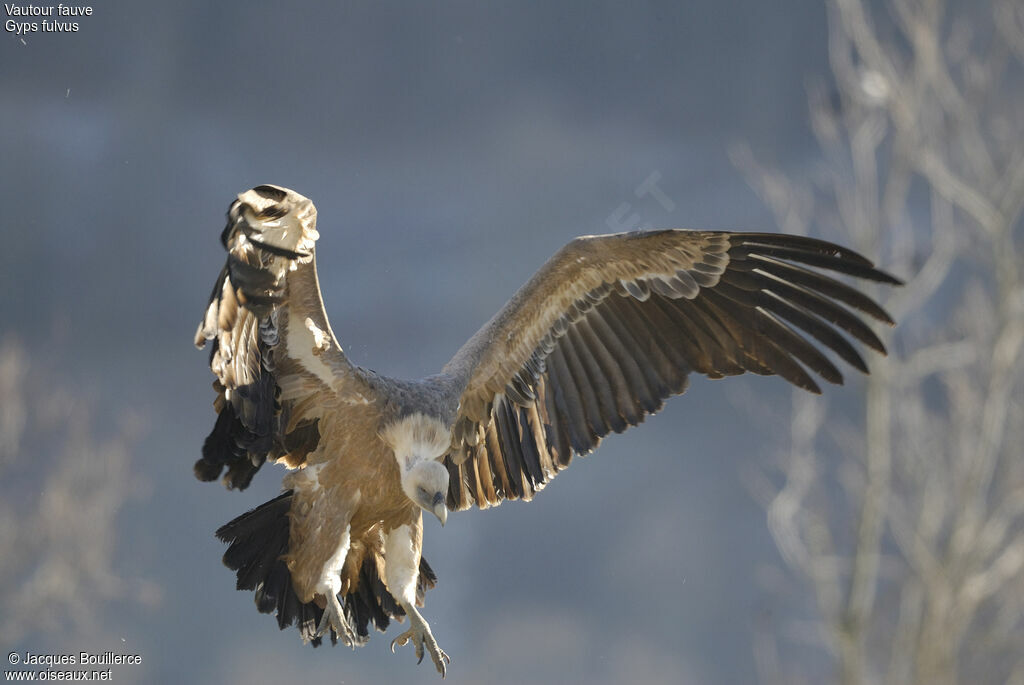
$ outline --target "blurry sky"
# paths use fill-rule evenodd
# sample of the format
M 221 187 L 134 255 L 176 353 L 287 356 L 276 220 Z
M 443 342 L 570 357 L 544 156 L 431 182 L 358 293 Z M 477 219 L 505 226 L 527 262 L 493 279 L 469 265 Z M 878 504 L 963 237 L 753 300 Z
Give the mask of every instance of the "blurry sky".
M 311 682 L 434 682 L 430 664 L 417 667 L 411 650 L 386 651 L 395 628 L 358 651 L 304 648 L 294 628 L 280 634 L 272 618 L 256 613 L 250 593 L 236 592 L 214 529 L 279 492 L 281 470 L 266 467 L 244 494 L 194 480 L 190 468 L 213 421 L 211 375 L 191 339 L 224 256 L 218 241 L 227 206 L 237 193 L 260 182 L 286 185 L 313 199 L 319 209 L 321 284 L 334 330 L 353 361 L 399 377 L 432 374 L 564 241 L 624 224 L 774 231 L 770 216 L 726 157 L 729 144 L 745 140 L 761 160 L 793 172 L 815 158 L 804 92 L 807 77 L 827 75 L 824 8 L 817 0 L 618 3 L 336 2 L 132 2 L 96 3 L 75 34 L 0 35 L 0 238 L 0 338 L 21 340 L 30 355 L 29 381 L 66 383 L 88 400 L 98 434 L 111 433 L 129 409 L 146 421 L 128 467 L 137 486 L 118 512 L 113 567 L 123 579 L 143 579 L 159 588 L 159 603 L 106 602 L 90 648 L 142 654 L 142 667 L 115 667 L 115 682 L 253 682 L 286 677 Z M 789 392 L 778 379 L 740 378 L 723 383 L 695 380 L 688 394 L 560 476 L 533 502 L 453 515 L 444 531 L 427 521 L 424 553 L 441 578 L 423 613 L 452 661 L 447 682 L 749 682 L 754 678 L 753 625 L 778 605 L 756 581 L 759 568 L 778 560 L 759 507 L 741 483 L 740 470 L 776 457 L 784 436 L 740 407 L 778 404 Z M 37 652 L 79 651 L 81 639 L 57 628 L 2 647 Z M 670 202 L 635 192 L 653 177 Z M 22 469 L 46 461 L 24 450 Z M 858 392 L 856 383 L 829 395 Z

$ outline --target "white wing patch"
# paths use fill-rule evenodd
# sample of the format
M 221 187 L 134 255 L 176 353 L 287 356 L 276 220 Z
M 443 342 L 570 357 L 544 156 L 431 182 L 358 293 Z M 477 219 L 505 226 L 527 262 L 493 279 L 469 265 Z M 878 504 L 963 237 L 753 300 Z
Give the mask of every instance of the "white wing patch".
M 310 317 L 307 317 L 303 323 L 313 336 L 314 347 L 313 348 L 313 354 L 318 356 L 320 352 L 326 351 L 330 346 L 330 342 L 325 332 L 316 325 Z
M 329 388 L 333 388 L 334 373 L 321 357 L 321 353 L 331 347 L 330 337 L 321 329 L 315 325 L 311 319 L 306 318 L 304 327 L 293 325 L 288 325 L 287 342 L 288 353 L 295 359 L 309 372 L 313 374 Z

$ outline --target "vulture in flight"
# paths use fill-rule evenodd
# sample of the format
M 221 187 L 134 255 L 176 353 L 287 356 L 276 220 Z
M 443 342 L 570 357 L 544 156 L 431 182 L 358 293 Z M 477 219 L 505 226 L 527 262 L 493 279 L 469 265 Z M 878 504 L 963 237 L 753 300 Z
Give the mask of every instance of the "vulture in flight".
M 262 185 L 240 194 L 230 207 L 221 241 L 228 254 L 194 341 L 199 348 L 210 342 L 217 418 L 194 469 L 197 478 L 243 490 L 267 459 L 287 466 L 281 495 L 219 528 L 216 535 L 228 545 L 223 562 L 237 573 L 237 589 L 254 591 L 258 611 L 275 614 L 280 627 L 296 624 L 303 640 L 318 645 L 325 636 L 353 647 L 368 641 L 370 624 L 382 632 L 392 619 L 409 619 L 409 629 L 392 641 L 391 649 L 412 642 L 419 660 L 427 653 L 442 676 L 449 661 L 418 609 L 437 578 L 422 554 L 422 511 L 445 523 L 449 512 L 497 505 L 506 500 L 528 500 L 577 456 L 590 453 L 609 432 L 621 432 L 660 409 L 667 397 L 685 392 L 691 372 L 715 378 L 744 373 L 775 374 L 813 393 L 821 392 L 815 377 L 841 384 L 842 374 L 809 337 L 861 372 L 868 368 L 850 338 L 884 354 L 883 344 L 862 319 L 866 316 L 891 326 L 893 320 L 870 297 L 820 272 L 829 271 L 887 284 L 900 283 L 851 250 L 812 238 L 764 233 L 670 230 L 578 237 L 563 247 L 435 375 L 412 381 L 390 378 L 351 363 L 331 330 L 321 298 L 315 262 L 316 209 L 310 200 L 282 186 Z

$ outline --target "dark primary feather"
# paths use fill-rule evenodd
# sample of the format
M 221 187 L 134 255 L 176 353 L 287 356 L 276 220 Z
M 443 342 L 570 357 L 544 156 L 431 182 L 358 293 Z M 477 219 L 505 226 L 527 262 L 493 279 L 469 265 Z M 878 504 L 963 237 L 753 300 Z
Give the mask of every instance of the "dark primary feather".
M 868 365 L 844 334 L 884 355 L 884 344 L 862 319 L 863 315 L 892 326 L 892 318 L 867 295 L 818 271 L 825 270 L 894 286 L 901 283 L 852 250 L 811 238 L 775 234 L 662 231 L 580 239 L 556 255 L 491 322 L 484 340 L 509 341 L 538 316 L 550 316 L 550 326 L 505 380 L 504 392 L 487 390 L 501 379 L 472 375 L 453 432 L 453 450 L 445 459 L 451 478 L 448 506 L 455 509 L 496 504 L 505 499 L 529 498 L 576 455 L 591 452 L 610 431 L 620 432 L 660 409 L 666 398 L 685 391 L 691 371 L 716 379 L 746 372 L 780 377 L 813 393 L 821 392 L 815 376 L 839 385 L 843 375 L 818 345 L 866 374 Z M 546 304 L 577 283 L 587 283 L 588 289 L 558 312 Z M 477 366 L 490 357 L 493 347 L 471 348 Z

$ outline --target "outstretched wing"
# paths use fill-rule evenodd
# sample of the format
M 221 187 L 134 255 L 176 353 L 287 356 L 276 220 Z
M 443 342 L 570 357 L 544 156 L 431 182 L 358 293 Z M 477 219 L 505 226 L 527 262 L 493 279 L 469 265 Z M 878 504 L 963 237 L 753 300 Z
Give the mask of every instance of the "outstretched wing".
M 290 467 L 300 466 L 319 443 L 318 419 L 324 407 L 340 396 L 359 394 L 363 400 L 371 396 L 360 369 L 348 361 L 332 333 L 323 306 L 315 268 L 316 209 L 310 200 L 288 189 L 263 184 L 239 195 L 228 210 L 228 223 L 220 238 L 229 258 L 214 287 L 204 319 L 197 330 L 195 342 L 200 349 L 211 341 L 210 365 L 215 377 L 217 421 L 202 448 L 202 458 L 194 464 L 196 477 L 207 482 L 218 478 L 225 469 L 224 482 L 228 488 L 244 489 L 266 459 L 282 460 Z
M 798 331 L 803 331 L 863 373 L 868 370 L 858 351 L 839 331 L 884 354 L 882 342 L 851 308 L 891 326 L 893 320 L 866 295 L 809 267 L 815 267 L 883 283 L 900 283 L 851 250 L 810 238 L 773 234 L 666 230 L 577 238 L 556 253 L 452 359 L 444 370 L 465 383 L 452 433 L 452 449 L 444 458 L 450 473 L 449 508 L 487 507 L 508 499 L 529 499 L 577 455 L 591 452 L 610 431 L 620 432 L 660 409 L 667 397 L 685 391 L 691 371 L 716 378 L 743 373 L 775 374 L 814 393 L 821 392 L 811 372 L 834 384 L 843 382 L 837 367 Z

